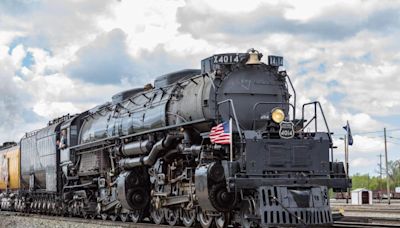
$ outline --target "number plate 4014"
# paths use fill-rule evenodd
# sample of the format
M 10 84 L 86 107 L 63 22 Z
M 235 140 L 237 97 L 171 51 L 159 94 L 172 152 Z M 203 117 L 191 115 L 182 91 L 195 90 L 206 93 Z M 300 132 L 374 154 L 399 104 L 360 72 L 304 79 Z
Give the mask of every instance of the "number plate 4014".
M 279 134 L 281 138 L 288 139 L 293 138 L 294 136 L 294 124 L 292 122 L 288 122 L 282 121 L 280 124 Z
M 212 62 L 215 64 L 234 64 L 239 62 L 239 55 L 237 54 L 223 54 L 219 55 L 214 55 L 213 58 L 214 61 Z

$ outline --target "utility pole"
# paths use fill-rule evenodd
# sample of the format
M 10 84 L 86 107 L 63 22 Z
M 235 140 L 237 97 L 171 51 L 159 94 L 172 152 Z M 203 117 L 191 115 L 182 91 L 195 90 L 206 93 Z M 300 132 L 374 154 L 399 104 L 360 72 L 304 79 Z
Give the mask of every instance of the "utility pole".
M 379 165 L 378 163 L 379 167 L 379 174 L 380 178 L 379 183 L 379 191 L 383 190 L 382 189 L 381 183 L 382 181 L 383 175 L 382 160 L 383 155 L 381 154 L 380 154 L 377 156 L 381 159 L 379 159 Z
M 386 179 L 388 200 L 388 204 L 390 205 L 390 199 L 391 201 L 390 192 L 390 186 L 389 179 L 388 162 L 387 145 L 386 132 L 386 128 L 384 128 L 384 139 L 385 151 L 385 155 L 386 171 Z
M 381 153 L 379 156 L 380 159 L 379 168 L 380 179 L 382 180 L 383 178 L 383 174 L 382 159 L 383 155 Z

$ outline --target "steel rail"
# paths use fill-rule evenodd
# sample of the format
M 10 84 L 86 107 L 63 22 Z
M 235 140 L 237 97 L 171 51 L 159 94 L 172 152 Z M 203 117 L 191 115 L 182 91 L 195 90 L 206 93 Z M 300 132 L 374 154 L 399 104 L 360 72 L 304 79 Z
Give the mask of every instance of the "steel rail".
M 3 217 L 15 216 L 18 217 L 27 217 L 36 219 L 49 220 L 55 220 L 60 222 L 73 223 L 81 223 L 82 225 L 87 224 L 97 225 L 107 227 L 116 227 L 114 226 L 121 227 L 139 228 L 143 227 L 145 228 L 162 227 L 172 227 L 167 225 L 158 225 L 156 224 L 143 222 L 139 223 L 127 222 L 107 220 L 97 219 L 88 219 L 77 217 L 69 217 L 55 216 L 39 214 L 26 213 L 20 212 L 4 211 L 0 211 L 0 218 Z M 18 224 L 18 222 L 15 223 Z
M 334 227 L 339 227 L 356 228 L 373 227 L 400 227 L 399 225 L 395 224 L 389 224 L 373 223 L 369 223 L 351 222 L 336 222 L 331 226 Z

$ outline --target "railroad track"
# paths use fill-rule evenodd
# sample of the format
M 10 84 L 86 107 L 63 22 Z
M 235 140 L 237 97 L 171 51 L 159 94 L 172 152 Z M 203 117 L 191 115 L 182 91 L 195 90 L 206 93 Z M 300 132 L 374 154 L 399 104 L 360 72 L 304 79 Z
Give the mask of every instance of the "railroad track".
M 76 217 L 67 217 L 55 216 L 39 214 L 34 214 L 17 212 L 5 211 L 0 211 L 0 217 L 5 216 L 16 216 L 33 218 L 46 220 L 50 220 L 59 222 L 74 223 L 81 224 L 82 226 L 89 225 L 93 225 L 105 227 L 119 227 L 142 228 L 165 227 L 171 227 L 167 225 L 158 225 L 150 223 L 137 223 L 116 221 L 96 219 L 87 219 Z M 344 216 L 339 221 L 335 221 L 332 227 L 346 227 L 351 228 L 374 227 L 400 227 L 400 218 L 392 218 L 370 217 Z
M 163 225 L 158 225 L 150 223 L 140 223 L 126 222 L 106 220 L 96 219 L 87 219 L 76 217 L 69 217 L 55 216 L 39 214 L 23 213 L 19 212 L 5 211 L 0 211 L 0 217 L 3 216 L 16 216 L 36 218 L 40 219 L 57 221 L 61 222 L 76 223 L 83 224 L 81 225 L 87 224 L 96 225 L 105 227 L 109 226 L 110 227 L 119 227 L 142 228 L 165 227 L 169 227 L 171 226 Z
M 400 225 L 393 224 L 389 224 L 373 223 L 369 223 L 351 222 L 336 222 L 331 226 L 334 227 L 339 227 L 356 228 L 374 227 L 400 227 Z
M 343 208 L 344 212 L 358 212 L 373 213 L 396 214 L 400 214 L 400 210 L 399 208 L 393 209 L 374 208 Z
M 347 227 L 351 228 L 360 227 L 400 227 L 400 218 L 396 218 L 374 217 L 370 217 L 348 216 L 344 216 L 337 221 L 336 220 L 332 226 L 333 227 Z

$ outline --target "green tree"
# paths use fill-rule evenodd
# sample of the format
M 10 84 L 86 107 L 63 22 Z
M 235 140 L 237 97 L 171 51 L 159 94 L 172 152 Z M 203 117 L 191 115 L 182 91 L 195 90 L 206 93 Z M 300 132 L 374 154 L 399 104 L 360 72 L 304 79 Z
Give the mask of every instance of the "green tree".
M 365 188 L 370 189 L 371 185 L 371 179 L 369 175 L 367 174 L 361 174 L 357 173 L 351 177 L 352 181 L 352 189 L 363 188 Z
M 352 189 L 363 188 L 369 189 L 372 190 L 379 190 L 386 191 L 386 178 L 379 179 L 381 178 L 379 177 L 373 176 L 369 176 L 369 174 L 364 174 L 356 173 L 351 177 L 352 181 Z M 394 188 L 400 186 L 400 160 L 397 160 L 393 161 L 388 161 L 388 171 L 389 175 L 390 187 L 391 191 L 394 191 Z
M 390 180 L 391 184 L 390 184 L 392 189 L 393 188 L 397 186 L 400 186 L 400 161 L 398 160 L 394 161 L 389 161 L 388 164 L 388 173 Z

